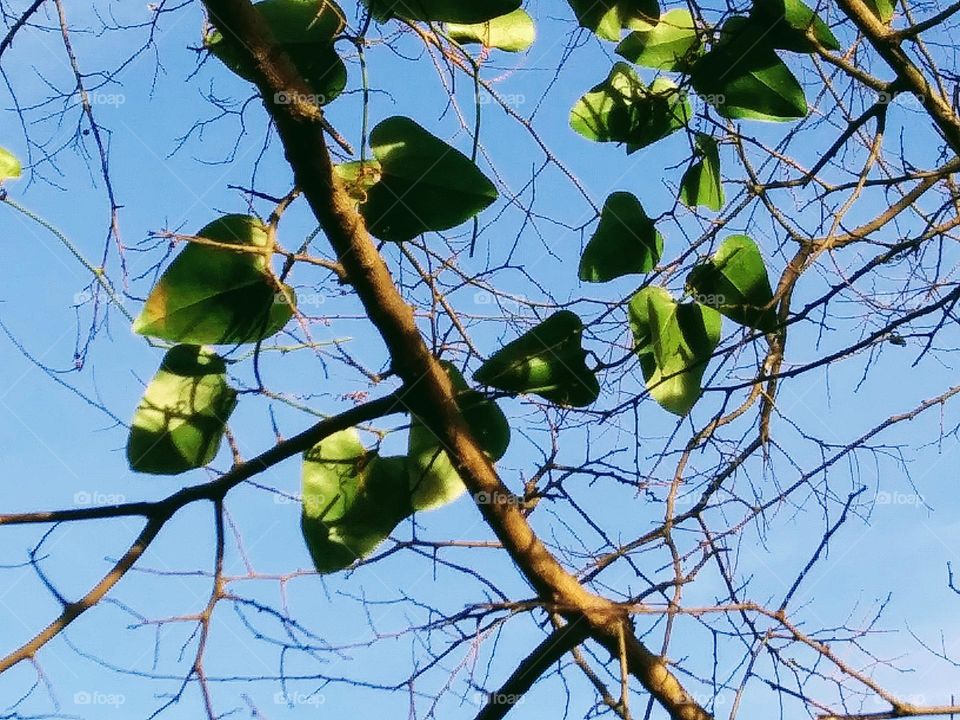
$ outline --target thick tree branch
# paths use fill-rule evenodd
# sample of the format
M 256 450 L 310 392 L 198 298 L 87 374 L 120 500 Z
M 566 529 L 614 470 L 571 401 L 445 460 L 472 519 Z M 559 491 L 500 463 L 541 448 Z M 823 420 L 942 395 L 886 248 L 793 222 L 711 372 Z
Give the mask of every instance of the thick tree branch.
M 954 153 L 960 156 L 960 121 L 947 99 L 942 96 L 928 80 L 901 46 L 902 36 L 879 20 L 863 0 L 837 0 L 838 6 L 867 39 L 886 63 L 896 74 L 901 83 L 918 98 Z
M 423 340 L 411 308 L 402 298 L 384 261 L 372 241 L 352 199 L 346 194 L 335 177 L 318 112 L 302 108 L 296 103 L 281 105 L 273 101 L 279 93 L 306 98 L 314 95 L 286 56 L 279 51 L 249 0 L 204 0 L 212 22 L 229 42 L 254 65 L 257 85 L 276 126 L 296 180 L 348 275 L 367 314 L 385 342 L 397 374 L 412 391 L 407 404 L 443 443 L 473 496 L 493 499 L 477 506 L 518 567 L 544 602 L 562 609 L 569 622 L 585 621 L 591 636 L 613 655 L 618 655 L 624 628 L 628 630 L 627 652 L 630 670 L 675 720 L 705 720 L 711 716 L 688 694 L 663 660 L 648 649 L 634 637 L 632 625 L 620 606 L 589 591 L 555 559 L 541 542 L 466 425 L 456 403 L 448 377 Z

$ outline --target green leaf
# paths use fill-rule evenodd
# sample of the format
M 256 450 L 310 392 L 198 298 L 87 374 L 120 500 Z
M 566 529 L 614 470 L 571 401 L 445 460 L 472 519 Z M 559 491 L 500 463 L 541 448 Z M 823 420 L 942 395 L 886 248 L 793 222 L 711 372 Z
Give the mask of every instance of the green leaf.
M 435 0 L 362 0 L 364 4 L 379 23 L 395 17 L 416 21 L 443 22 L 472 24 L 485 22 L 512 12 L 520 7 L 522 0 Z
M 317 96 L 311 99 L 318 105 L 329 103 L 343 91 L 347 82 L 346 67 L 334 48 L 333 40 L 345 27 L 345 12 L 332 0 L 324 0 L 321 4 L 315 0 L 263 0 L 254 5 L 277 43 L 288 55 Z M 213 31 L 204 40 L 205 46 L 235 74 L 253 83 L 256 71 L 238 50 L 233 42 L 229 42 L 217 31 Z M 277 102 L 290 102 L 281 94 L 277 94 Z
M 9 179 L 15 179 L 20 177 L 22 172 L 21 163 L 14 155 L 4 148 L 0 147 L 0 182 Z
M 663 238 L 645 212 L 640 202 L 633 194 L 626 192 L 615 192 L 608 197 L 602 210 L 598 227 L 584 250 L 579 267 L 579 279 L 588 282 L 605 282 L 624 275 L 648 272 L 654 268 L 659 261 L 663 251 Z
M 568 0 L 581 26 L 595 32 L 600 38 L 616 42 L 620 40 L 622 29 L 641 30 L 648 30 L 656 25 L 660 14 L 660 9 L 657 0 Z
M 194 345 L 178 345 L 167 352 L 157 373 L 147 387 L 134 416 L 126 448 L 127 459 L 133 471 L 150 474 L 173 475 L 204 466 L 214 459 L 218 451 L 226 423 L 236 404 L 237 393 L 226 384 L 224 361 L 210 350 Z
M 646 385 L 652 397 L 665 409 L 682 417 L 690 411 L 702 393 L 701 384 L 707 363 L 719 341 L 722 317 L 713 309 L 697 303 L 677 303 L 666 289 L 658 287 L 648 287 L 638 292 L 631 301 L 628 308 L 629 320 Z
M 696 145 L 701 159 L 689 167 L 681 179 L 680 200 L 687 206 L 693 208 L 701 206 L 717 212 L 721 210 L 726 201 L 720 175 L 720 161 L 717 143 L 710 136 L 698 133 L 696 137 Z
M 461 44 L 477 43 L 489 48 L 494 48 L 510 52 L 524 52 L 532 46 L 536 38 L 536 26 L 530 15 L 521 8 L 510 13 L 479 24 L 447 24 L 446 33 L 455 41 Z
M 416 510 L 427 510 L 437 508 L 452 502 L 461 496 L 466 489 L 449 456 L 442 448 L 440 441 L 415 415 L 412 419 L 408 445 L 408 470 L 410 475 L 411 503 Z M 510 440 L 510 429 L 507 419 L 496 403 L 475 390 L 470 390 L 459 371 L 450 363 L 443 363 L 457 393 L 457 402 L 472 433 L 480 446 L 493 462 L 497 461 L 506 453 Z
M 571 111 L 570 124 L 575 131 L 592 141 L 626 143 L 630 153 L 669 135 L 685 125 L 691 116 L 690 106 L 683 92 L 668 78 L 657 78 L 649 88 L 642 83 L 632 68 L 624 62 L 617 62 L 606 80 L 594 87 L 580 99 Z
M 581 348 L 583 323 L 575 313 L 564 310 L 556 313 L 491 356 L 474 375 L 475 381 L 515 394 L 536 394 L 558 405 L 580 407 L 591 404 L 598 398 L 600 390 L 599 383 L 593 371 L 588 368 L 585 361 L 587 353 Z
M 758 29 L 744 17 L 732 17 L 724 24 L 721 42 L 697 61 L 691 72 L 691 80 L 695 91 L 724 117 L 778 121 L 798 119 L 806 116 L 808 109 L 802 86 L 773 50 L 757 39 Z
M 371 234 L 381 239 L 397 242 L 407 241 L 427 231 L 439 231 L 455 227 L 467 221 L 492 204 L 498 197 L 497 190 L 470 159 L 406 117 L 392 117 L 377 125 L 371 133 L 371 148 L 381 167 L 381 179 L 367 190 L 367 199 L 360 207 Z
M 378 161 L 369 158 L 369 160 L 350 162 L 334 165 L 334 172 L 343 184 L 346 191 L 351 197 L 359 202 L 365 201 L 369 190 L 381 177 L 381 167 Z
M 866 4 L 874 14 L 885 24 L 889 24 L 893 18 L 895 11 L 895 4 L 894 0 L 864 0 Z
M 818 44 L 829 50 L 840 51 L 840 43 L 825 22 L 809 7 L 799 0 L 754 0 L 749 19 L 761 28 L 763 40 L 771 47 L 802 53 L 814 53 Z M 812 35 L 813 41 L 808 36 L 808 32 Z
M 638 65 L 668 71 L 683 71 L 687 69 L 693 56 L 697 54 L 702 46 L 694 19 L 688 10 L 680 8 L 669 11 L 660 17 L 659 23 L 650 30 L 632 32 L 616 48 L 617 54 Z
M 305 454 L 302 475 L 302 506 L 301 529 L 318 573 L 331 573 L 347 568 L 358 559 L 369 556 L 388 536 L 403 519 L 411 514 L 406 461 L 403 457 L 382 457 L 364 448 L 355 428 L 330 435 Z
M 766 333 L 773 332 L 777 325 L 776 309 L 767 306 L 772 302 L 773 295 L 764 260 L 757 245 L 748 236 L 734 235 L 725 239 L 713 256 L 692 270 L 687 279 L 687 292 L 700 302 L 714 308 L 736 322 Z
M 227 215 L 204 227 L 198 234 L 202 238 L 224 244 L 261 248 L 264 252 L 243 252 L 191 243 L 177 256 L 152 290 L 132 329 L 137 333 L 170 341 L 197 344 L 233 344 L 259 341 L 278 332 L 293 315 L 293 290 L 286 286 L 279 288 L 269 270 L 270 241 L 267 229 L 258 219 L 243 215 Z

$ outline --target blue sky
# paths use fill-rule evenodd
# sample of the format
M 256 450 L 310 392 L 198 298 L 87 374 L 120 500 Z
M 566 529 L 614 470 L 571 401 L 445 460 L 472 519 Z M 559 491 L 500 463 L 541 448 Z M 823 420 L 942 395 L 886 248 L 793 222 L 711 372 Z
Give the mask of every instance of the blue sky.
M 0 390 L 0 506 L 4 513 L 159 497 L 209 477 L 203 470 L 170 479 L 131 474 L 123 454 L 126 430 L 23 356 L 26 350 L 58 378 L 127 422 L 160 358 L 115 310 L 97 332 L 81 371 L 71 372 L 77 339 L 90 325 L 90 305 L 74 306 L 91 277 L 54 235 L 4 206 L 0 258 L 0 320 L 21 347 L 0 336 L 5 383 Z M 949 405 L 877 439 L 877 451 L 839 462 L 829 471 L 829 488 L 841 499 L 863 483 L 866 501 L 801 587 L 793 606 L 804 627 L 860 626 L 891 595 L 879 627 L 900 632 L 871 637 L 865 647 L 916 672 L 872 671 L 904 696 L 946 703 L 957 671 L 919 648 L 904 628 L 934 647 L 953 618 L 956 596 L 946 588 L 946 563 L 957 559 L 956 442 Z M 147 237 L 165 228 L 190 234 L 222 213 L 247 211 L 242 195 L 227 185 L 249 185 L 256 164 L 257 189 L 281 195 L 291 179 L 275 137 L 263 153 L 264 112 L 254 101 L 242 115 L 220 118 L 178 145 L 197 120 L 216 117 L 209 95 L 238 108 L 251 89 L 212 60 L 197 69 L 202 15 L 195 4 L 161 20 L 157 34 L 159 61 L 147 50 L 100 90 L 95 112 L 109 132 L 111 173 L 120 198 L 128 287 L 112 251 L 107 272 L 128 294 L 123 304 L 134 315 L 165 250 Z M 313 650 L 283 655 L 286 674 L 328 677 L 281 686 L 274 682 L 213 683 L 217 711 L 277 718 L 356 714 L 401 717 L 409 711 L 411 694 L 340 683 L 341 677 L 390 686 L 471 625 L 405 632 L 487 598 L 482 583 L 407 550 L 356 573 L 291 579 L 283 590 L 277 580 L 238 581 L 230 588 L 246 601 L 281 607 L 314 633 Z M 196 613 L 206 604 L 212 555 L 212 507 L 198 504 L 180 512 L 114 594 L 42 651 L 38 659 L 46 683 L 17 709 L 23 716 L 148 717 L 177 689 L 194 650 L 193 624 L 154 621 Z M 597 205 L 613 190 L 632 190 L 652 216 L 670 210 L 688 152 L 680 134 L 635 155 L 589 143 L 568 129 L 568 108 L 609 70 L 611 48 L 574 32 L 565 8 L 534 1 L 528 9 L 541 21 L 539 42 L 527 57 L 495 57 L 484 72 L 524 115 L 542 100 L 534 125 L 550 149 L 577 175 Z M 597 316 L 601 303 L 630 296 L 639 278 L 586 288 L 576 281 L 576 264 L 593 210 L 553 166 L 537 177 L 534 220 L 503 200 L 484 215 L 476 260 L 461 259 L 468 271 L 503 262 L 516 241 L 512 262 L 538 279 L 542 292 L 509 267 L 496 275 L 496 286 L 536 301 L 571 302 L 586 319 Z M 780 414 L 824 442 L 845 444 L 888 415 L 908 410 L 952 384 L 948 354 L 933 353 L 913 368 L 920 344 L 886 346 L 862 385 L 864 358 L 854 359 L 783 384 Z M 298 524 L 299 467 L 295 458 L 267 472 L 257 481 L 281 494 L 245 485 L 229 495 L 228 510 L 243 544 L 228 543 L 228 574 L 281 575 L 310 567 Z M 95 162 L 68 148 L 9 188 L 10 195 L 59 229 L 94 264 L 105 246 L 108 208 Z M 438 695 L 437 717 L 473 717 L 478 691 L 494 689 L 543 635 L 523 614 L 446 657 L 413 688 L 418 717 L 430 712 L 432 695 Z M 824 514 L 815 497 L 800 494 L 770 515 L 767 529 L 747 528 L 733 547 L 739 578 L 750 578 L 750 599 L 776 603 L 815 550 L 825 525 L 837 521 L 836 503 Z M 461 149 L 470 149 L 430 60 L 408 38 L 398 44 L 408 61 L 381 47 L 370 50 L 371 122 L 405 113 Z M 73 598 L 85 593 L 141 529 L 136 519 L 58 527 L 44 542 L 42 568 L 63 595 Z M 46 528 L 4 528 L 0 548 L 0 652 L 16 647 L 57 615 L 58 605 L 30 568 L 18 568 Z M 278 638 L 284 628 L 248 602 L 238 612 L 224 602 L 216 616 L 206 669 L 215 678 L 278 673 L 282 654 L 269 641 L 253 639 L 251 627 Z M 384 393 L 341 364 L 301 352 L 269 357 L 263 367 L 268 386 L 326 414 L 350 405 L 341 395 L 357 390 Z M 636 416 L 562 434 L 560 460 L 571 465 L 616 448 L 629 467 L 638 443 L 642 469 L 662 448 L 676 421 L 650 401 Z M 352 300 L 317 268 L 298 268 L 292 279 L 301 297 L 315 298 L 308 311 L 332 320 L 311 325 L 315 340 L 350 339 L 345 347 L 371 369 L 382 369 L 386 356 Z M 649 494 L 582 476 L 567 487 L 614 539 L 630 540 L 658 521 L 671 464 L 659 465 Z M 56 32 L 31 32 L 2 64 L 21 104 L 28 105 L 71 83 Z M 528 180 L 544 160 L 528 133 L 490 105 L 485 107 L 482 141 L 503 185 L 534 203 Z M 781 419 L 769 466 L 758 455 L 735 480 L 739 493 L 764 498 L 822 461 L 813 445 Z M 288 437 L 312 423 L 311 416 L 277 402 L 246 395 L 230 424 L 247 458 L 273 442 L 270 412 Z M 569 668 L 534 691 L 511 717 L 583 717 L 595 700 L 578 669 Z M 543 418 L 528 402 L 503 401 L 514 424 L 514 442 L 500 469 L 507 484 L 517 491 L 542 458 Z M 591 553 L 604 548 L 601 538 L 563 504 L 544 502 L 532 517 L 545 541 Z M 858 337 L 865 325 L 853 307 L 820 338 L 814 324 L 800 325 L 790 339 L 789 362 L 803 364 Z M 435 540 L 492 538 L 467 499 L 419 518 L 418 537 Z M 516 600 L 531 594 L 504 554 L 487 548 L 446 551 L 442 558 L 468 566 Z M 143 41 L 142 29 L 103 35 L 74 35 L 78 56 L 87 72 L 114 67 Z M 475 322 L 474 341 L 488 354 L 517 332 L 469 286 L 451 296 Z M 679 623 L 670 656 L 708 677 L 712 637 L 697 619 Z M 774 276 L 784 267 L 783 237 L 764 219 L 743 217 L 728 230 L 749 231 L 764 251 Z M 662 225 L 668 257 L 683 252 L 703 222 L 683 214 Z M 331 105 L 329 118 L 355 145 L 359 140 L 359 96 L 354 92 Z M 0 707 L 14 702 L 37 681 L 36 668 L 23 664 L 0 677 Z M 69 141 L 79 117 L 72 97 L 62 123 L 50 118 L 29 130 L 55 147 Z M 602 589 L 618 596 L 646 587 L 630 566 L 620 563 L 602 575 Z M 314 226 L 301 203 L 282 222 L 279 240 L 294 249 Z M 683 596 L 690 606 L 714 604 L 723 593 L 719 577 L 708 571 Z M 755 681 L 745 698 L 741 717 L 768 717 L 778 707 L 772 694 Z M 6 90 L 0 143 L 25 157 L 26 145 Z M 643 384 L 635 367 L 605 386 L 604 408 Z M 201 700 L 193 684 L 164 717 L 197 718 Z M 915 163 L 936 161 L 932 138 L 919 132 L 908 147 Z M 662 579 L 667 555 L 660 550 L 635 557 L 644 574 Z M 916 129 L 915 116 L 903 109 L 893 114 L 888 139 Z M 790 126 L 752 123 L 743 131 L 775 143 Z M 125 22 L 146 20 L 144 7 L 99 3 Z M 817 297 L 827 286 L 817 271 L 801 286 L 798 303 Z M 66 8 L 77 28 L 99 25 L 89 7 Z M 700 423 L 719 407 L 720 394 L 708 394 L 693 415 Z M 720 667 L 733 671 L 744 650 L 729 640 Z M 791 150 L 807 165 L 815 161 L 818 143 L 807 141 Z M 883 196 L 869 194 L 853 216 L 866 217 L 882 206 Z M 385 250 L 399 277 L 410 278 L 410 267 L 389 247 Z M 714 700 L 720 716 L 729 713 L 734 693 L 724 688 Z M 625 326 L 606 325 L 599 337 L 625 342 Z M 715 511 L 714 520 L 738 518 L 744 507 L 731 504 Z M 861 650 L 839 645 L 852 664 L 870 665 Z M 250 362 L 235 365 L 235 383 L 251 383 Z M 469 113 L 471 88 L 461 75 L 457 95 Z M 403 431 L 387 437 L 385 451 L 403 451 Z M 755 353 L 748 349 L 732 374 L 743 378 Z M 708 453 L 693 459 L 694 468 L 708 469 L 717 459 Z M 827 126 L 809 131 L 808 141 L 836 136 Z M 894 455 L 903 443 L 913 484 Z M 788 209 L 798 221 L 816 217 L 816 209 Z M 901 268 L 876 284 L 896 288 Z M 350 62 L 350 89 L 359 86 L 357 64 Z M 579 568 L 585 560 L 572 553 L 563 560 Z M 744 423 L 728 435 L 734 441 L 749 429 Z M 389 418 L 380 427 L 399 428 L 403 419 Z M 151 680 L 113 668 L 161 676 Z M 226 453 L 213 466 L 227 469 Z M 449 235 L 463 244 L 464 230 Z M 396 535 L 411 537 L 408 523 Z

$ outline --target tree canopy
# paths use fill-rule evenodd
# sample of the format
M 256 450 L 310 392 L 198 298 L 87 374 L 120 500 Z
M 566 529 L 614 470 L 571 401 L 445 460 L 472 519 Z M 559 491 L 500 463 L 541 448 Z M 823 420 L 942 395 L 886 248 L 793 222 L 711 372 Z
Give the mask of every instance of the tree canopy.
M 309 711 L 407 717 L 770 718 L 875 719 L 958 714 L 952 689 L 960 663 L 947 628 L 960 590 L 953 576 L 957 484 L 947 465 L 958 440 L 952 360 L 957 350 L 960 105 L 954 49 L 960 3 L 768 0 L 722 3 L 643 0 L 200 0 L 133 6 L 102 0 L 77 8 L 56 0 L 2 3 L 0 197 L 5 222 L 0 310 L 7 384 L 0 446 L 11 458 L 0 510 L 3 645 L 0 649 L 0 718 L 101 717 L 107 705 L 131 717 L 294 717 Z

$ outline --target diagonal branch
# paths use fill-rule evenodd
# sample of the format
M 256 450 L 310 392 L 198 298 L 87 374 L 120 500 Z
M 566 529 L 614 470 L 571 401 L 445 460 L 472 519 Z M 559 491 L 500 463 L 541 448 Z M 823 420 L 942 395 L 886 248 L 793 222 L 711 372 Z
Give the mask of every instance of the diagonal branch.
M 942 96 L 928 80 L 902 47 L 902 35 L 881 22 L 873 13 L 864 0 L 837 0 L 838 6 L 871 44 L 884 61 L 896 74 L 900 82 L 918 98 L 954 153 L 960 156 L 960 121 L 947 99 Z
M 407 401 L 413 413 L 440 439 L 473 496 L 494 499 L 478 505 L 480 512 L 540 599 L 562 610 L 568 622 L 585 621 L 591 637 L 617 657 L 624 634 L 629 670 L 675 720 L 707 720 L 711 717 L 687 692 L 665 662 L 636 639 L 629 619 L 619 605 L 589 591 L 552 555 L 533 530 L 488 459 L 471 434 L 457 406 L 449 378 L 427 346 L 415 322 L 413 310 L 402 298 L 384 261 L 375 246 L 351 198 L 336 179 L 318 111 L 294 103 L 282 105 L 274 101 L 278 96 L 307 98 L 313 94 L 287 56 L 277 47 L 250 0 L 204 0 L 212 21 L 228 43 L 255 68 L 255 80 L 268 111 L 274 121 L 294 177 L 341 262 L 367 314 L 381 336 L 392 359 L 393 369 L 412 391 Z

